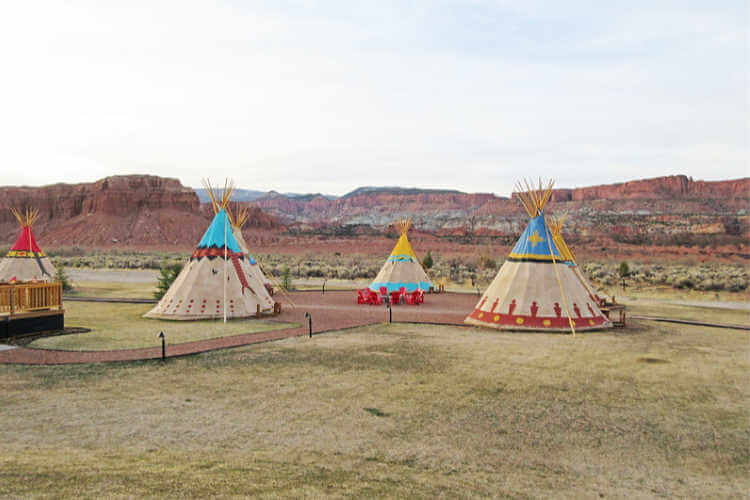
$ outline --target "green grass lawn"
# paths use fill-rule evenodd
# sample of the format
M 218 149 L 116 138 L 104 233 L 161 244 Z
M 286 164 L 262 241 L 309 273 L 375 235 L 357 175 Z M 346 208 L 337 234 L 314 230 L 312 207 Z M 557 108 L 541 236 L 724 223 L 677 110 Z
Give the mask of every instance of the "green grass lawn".
M 626 301 L 627 307 L 627 314 L 631 316 L 638 315 L 645 316 L 673 318 L 712 323 L 750 326 L 750 312 L 745 310 L 729 309 L 703 306 L 671 304 L 662 303 L 648 299 L 631 299 Z
M 29 497 L 257 496 L 262 497 L 553 497 L 576 498 L 623 497 L 742 497 L 750 487 L 750 399 L 748 334 L 741 331 L 641 322 L 630 328 L 575 336 L 506 332 L 426 325 L 382 325 L 208 353 L 166 361 L 49 367 L 0 365 L 0 496 Z
M 251 319 L 228 321 L 225 325 L 221 320 L 189 321 L 172 321 L 145 319 L 141 317 L 152 308 L 153 304 L 121 304 L 67 301 L 65 305 L 66 312 L 65 323 L 68 327 L 76 326 L 89 328 L 92 332 L 43 338 L 31 342 L 29 347 L 51 349 L 74 350 L 110 350 L 160 346 L 158 334 L 163 331 L 169 344 L 176 344 L 193 341 L 249 333 L 253 333 L 291 327 L 297 325 L 272 321 Z

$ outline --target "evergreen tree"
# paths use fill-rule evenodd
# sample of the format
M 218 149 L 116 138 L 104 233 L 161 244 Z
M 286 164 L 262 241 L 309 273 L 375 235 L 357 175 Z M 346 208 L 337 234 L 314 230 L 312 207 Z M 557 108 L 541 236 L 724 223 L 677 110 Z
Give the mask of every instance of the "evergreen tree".
M 55 280 L 61 283 L 63 291 L 66 292 L 73 290 L 73 285 L 69 277 L 65 271 L 63 265 L 57 265 L 56 268 Z
M 430 269 L 432 268 L 434 263 L 432 258 L 431 251 L 428 251 L 425 255 L 422 261 L 423 267 L 426 269 Z
M 285 290 L 291 290 L 292 286 L 291 274 L 290 270 L 288 266 L 284 266 L 281 276 L 281 281 L 280 286 Z
M 160 270 L 160 274 L 158 278 L 157 289 L 154 293 L 154 296 L 157 300 L 162 298 L 166 293 L 178 275 L 181 271 L 183 267 L 183 263 L 176 263 L 170 264 L 163 260 Z
M 624 262 L 621 262 L 618 269 L 618 273 L 622 279 L 628 276 L 629 276 L 630 272 L 629 266 L 627 262 L 623 261 Z

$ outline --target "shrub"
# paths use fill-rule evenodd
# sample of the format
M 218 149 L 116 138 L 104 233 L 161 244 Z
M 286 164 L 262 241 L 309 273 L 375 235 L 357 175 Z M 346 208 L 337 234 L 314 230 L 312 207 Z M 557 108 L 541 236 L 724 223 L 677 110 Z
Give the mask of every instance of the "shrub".
M 624 261 L 619 264 L 618 271 L 619 276 L 622 278 L 626 277 L 630 275 L 630 270 L 629 266 L 627 262 Z
M 284 266 L 282 270 L 281 277 L 281 281 L 280 285 L 282 289 L 288 291 L 292 289 L 292 282 L 290 269 L 288 266 Z
M 681 277 L 675 280 L 673 287 L 680 289 L 686 288 L 688 289 L 692 289 L 695 287 L 695 283 L 692 277 Z
M 430 269 L 432 268 L 434 263 L 432 258 L 431 251 L 428 251 L 425 255 L 422 261 L 422 264 L 425 269 Z
M 480 258 L 479 264 L 480 268 L 485 269 L 495 269 L 497 268 L 497 264 L 495 260 L 490 257 L 486 255 L 481 255 Z
M 56 268 L 56 273 L 54 279 L 62 284 L 62 288 L 64 292 L 73 290 L 73 285 L 63 266 L 59 264 Z
M 160 275 L 158 278 L 157 289 L 154 293 L 154 297 L 157 299 L 161 299 L 167 292 L 178 275 L 181 271 L 183 267 L 183 263 L 175 263 L 169 264 L 165 259 L 160 269 Z

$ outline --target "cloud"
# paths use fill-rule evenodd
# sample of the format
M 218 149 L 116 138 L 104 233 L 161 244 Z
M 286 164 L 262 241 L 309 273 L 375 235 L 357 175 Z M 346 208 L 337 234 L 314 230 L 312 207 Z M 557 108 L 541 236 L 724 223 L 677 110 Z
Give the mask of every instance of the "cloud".
M 560 185 L 581 185 L 677 173 L 712 179 L 748 176 L 748 63 L 742 2 L 718 5 L 629 3 L 625 6 L 579 3 L 551 6 L 546 2 L 420 2 L 258 2 L 254 3 L 130 2 L 116 9 L 97 2 L 12 4 L 0 25 L 0 53 L 10 76 L 0 82 L 2 184 L 35 184 L 91 180 L 115 173 L 150 173 L 179 178 L 187 185 L 198 186 L 201 176 L 232 177 L 245 188 L 344 193 L 360 185 L 406 185 L 507 193 L 518 176 L 557 177 Z

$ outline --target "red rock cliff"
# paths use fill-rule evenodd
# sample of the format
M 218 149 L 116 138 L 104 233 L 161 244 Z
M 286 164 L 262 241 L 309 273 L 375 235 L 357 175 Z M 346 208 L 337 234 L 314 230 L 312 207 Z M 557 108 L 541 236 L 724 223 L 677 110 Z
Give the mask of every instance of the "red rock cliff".
M 202 207 L 193 188 L 183 187 L 179 180 L 153 176 L 129 175 L 108 177 L 93 183 L 75 184 L 58 184 L 40 187 L 0 187 L 0 241 L 10 244 L 18 234 L 18 226 L 9 208 L 34 207 L 40 209 L 40 217 L 34 228 L 41 245 L 49 247 L 72 246 L 89 246 L 98 247 L 119 246 L 190 247 L 198 242 L 213 215 Z M 276 220 L 254 207 L 246 227 L 275 227 Z

